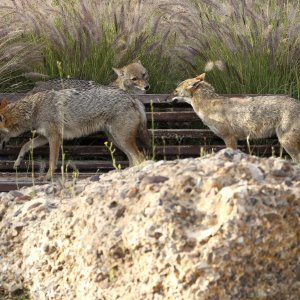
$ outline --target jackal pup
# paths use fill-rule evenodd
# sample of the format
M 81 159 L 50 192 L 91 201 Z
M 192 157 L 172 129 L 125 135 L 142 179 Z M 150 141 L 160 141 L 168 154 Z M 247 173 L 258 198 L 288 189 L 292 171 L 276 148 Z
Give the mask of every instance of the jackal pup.
M 0 106 L 0 148 L 12 137 L 16 137 L 26 131 L 32 130 L 36 130 L 38 136 L 23 145 L 13 167 L 18 168 L 22 159 L 31 146 L 35 148 L 49 143 L 50 150 L 49 167 L 46 177 L 47 180 L 52 176 L 57 164 L 60 147 L 63 139 L 71 139 L 85 136 L 99 130 L 104 130 L 107 135 L 114 144 L 126 154 L 129 160 L 130 166 L 135 165 L 143 161 L 145 157 L 139 150 L 136 143 L 136 137 L 139 137 L 146 147 L 150 147 L 150 139 L 146 124 L 146 117 L 144 107 L 141 102 L 122 90 L 111 87 L 99 86 L 88 90 L 80 91 L 69 89 L 58 91 L 45 91 L 29 95 L 18 101 L 7 105 L 4 100 Z
M 208 83 L 204 81 L 205 73 L 194 78 L 186 80 L 179 84 L 171 96 L 173 101 L 183 101 L 191 104 L 194 110 L 205 124 L 218 136 L 223 139 L 227 147 L 237 149 L 237 139 L 256 138 L 265 138 L 276 134 L 280 143 L 289 154 L 295 162 L 300 162 L 300 102 L 295 99 L 285 96 L 274 95 L 270 96 L 262 96 L 239 98 L 233 98 L 223 97 L 214 92 L 214 88 Z
M 132 62 L 128 65 L 121 68 L 113 68 L 114 72 L 118 75 L 118 78 L 109 85 L 126 91 L 131 94 L 145 94 L 150 88 L 149 80 L 149 76 L 146 68 L 142 65 L 140 60 Z M 59 90 L 66 89 L 87 90 L 99 86 L 99 84 L 93 81 L 66 78 L 62 80 L 58 79 L 53 79 L 45 81 L 40 81 L 35 83 L 35 87 L 27 94 L 32 94 L 38 92 L 48 90 Z

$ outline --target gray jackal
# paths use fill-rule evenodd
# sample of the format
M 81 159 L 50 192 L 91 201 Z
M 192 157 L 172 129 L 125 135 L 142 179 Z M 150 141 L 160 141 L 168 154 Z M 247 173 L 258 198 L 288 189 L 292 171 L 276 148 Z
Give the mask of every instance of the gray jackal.
M 144 155 L 139 150 L 136 143 L 136 138 L 139 137 L 146 147 L 150 147 L 150 141 L 146 124 L 146 117 L 143 104 L 129 94 L 119 89 L 112 87 L 98 86 L 87 90 L 81 91 L 70 89 L 66 89 L 59 91 L 44 91 L 29 95 L 16 102 L 8 104 L 3 100 L 0 106 L 0 147 L 12 137 L 16 137 L 26 131 L 35 130 L 39 136 L 23 145 L 14 166 L 18 167 L 25 153 L 29 151 L 31 145 L 35 148 L 49 143 L 50 150 L 49 169 L 46 178 L 49 179 L 56 168 L 60 147 L 63 139 L 71 139 L 84 136 L 103 129 L 113 143 L 127 155 L 130 165 L 135 165 L 141 162 L 145 159 Z

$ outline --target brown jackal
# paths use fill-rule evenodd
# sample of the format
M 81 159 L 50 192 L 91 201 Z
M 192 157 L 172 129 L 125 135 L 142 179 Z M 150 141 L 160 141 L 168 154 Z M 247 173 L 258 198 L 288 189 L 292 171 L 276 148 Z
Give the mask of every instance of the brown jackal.
M 204 81 L 205 73 L 194 78 L 188 79 L 179 84 L 171 96 L 173 101 L 183 101 L 189 103 L 204 123 L 218 136 L 223 139 L 227 147 L 237 149 L 237 139 L 256 138 L 265 138 L 276 134 L 283 148 L 287 151 L 294 161 L 300 162 L 300 102 L 295 99 L 285 96 L 274 95 L 270 96 L 261 96 L 241 98 L 229 98 L 218 95 L 210 84 Z
M 119 77 L 109 85 L 117 87 L 128 92 L 132 94 L 145 94 L 150 87 L 148 80 L 149 78 L 147 70 L 143 67 L 140 61 L 136 61 L 132 63 L 119 69 L 115 68 L 112 68 Z M 38 92 L 48 90 L 75 89 L 80 90 L 87 90 L 100 85 L 95 82 L 77 79 L 71 79 L 67 78 L 62 80 L 58 79 L 53 79 L 45 81 L 36 82 L 34 88 L 27 94 L 32 94 Z
M 88 135 L 99 130 L 104 130 L 107 135 L 113 143 L 127 155 L 130 165 L 135 165 L 141 162 L 145 159 L 143 154 L 139 150 L 136 144 L 136 137 L 140 138 L 146 147 L 150 147 L 150 141 L 146 125 L 146 117 L 144 107 L 141 102 L 122 90 L 111 87 L 99 86 L 83 91 L 79 91 L 71 89 L 67 89 L 59 91 L 45 91 L 29 95 L 18 101 L 7 105 L 4 100 L 0 106 L 0 147 L 12 137 L 16 137 L 26 131 L 32 130 L 36 130 L 38 136 L 23 145 L 13 167 L 18 168 L 25 153 L 29 151 L 31 145 L 35 148 L 49 143 L 50 149 L 49 169 L 46 178 L 49 179 L 56 168 L 60 147 L 63 139 L 71 139 Z

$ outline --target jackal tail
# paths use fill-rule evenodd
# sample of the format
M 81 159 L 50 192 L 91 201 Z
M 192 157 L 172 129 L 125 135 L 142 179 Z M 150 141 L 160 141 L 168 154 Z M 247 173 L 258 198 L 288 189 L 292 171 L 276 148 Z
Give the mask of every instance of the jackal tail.
M 151 148 L 151 138 L 149 132 L 147 128 L 147 120 L 146 115 L 144 109 L 144 107 L 142 103 L 138 101 L 138 107 L 140 114 L 140 126 L 138 127 L 137 136 L 142 143 L 145 150 L 150 150 Z

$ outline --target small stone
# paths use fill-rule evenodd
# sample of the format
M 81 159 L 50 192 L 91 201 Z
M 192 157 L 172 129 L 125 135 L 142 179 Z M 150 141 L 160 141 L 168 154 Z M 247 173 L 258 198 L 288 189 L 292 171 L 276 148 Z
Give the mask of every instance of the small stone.
M 43 249 L 45 253 L 49 255 L 55 252 L 56 251 L 56 247 L 52 246 L 48 244 L 44 245 Z
M 57 192 L 57 189 L 54 185 L 50 185 L 50 186 L 46 188 L 45 193 L 49 195 L 49 194 L 53 194 Z
M 286 186 L 290 187 L 293 186 L 293 181 L 292 183 L 291 179 L 287 178 L 284 182 Z
M 27 211 L 29 211 L 43 204 L 41 202 L 37 202 L 35 203 L 34 203 L 27 208 Z
M 191 193 L 192 192 L 192 188 L 190 187 L 185 187 L 184 189 L 184 193 Z
M 122 190 L 120 193 L 120 197 L 121 199 L 125 199 L 127 196 L 127 191 L 125 190 L 126 191 Z
M 265 217 L 267 218 L 269 222 L 278 221 L 282 218 L 276 213 L 266 213 L 268 214 L 264 214 L 264 218 Z
M 296 281 L 300 281 L 300 264 L 297 264 L 295 268 L 295 269 L 296 279 L 295 277 Z
M 21 214 L 22 210 L 20 209 L 19 209 L 14 213 L 14 217 L 16 217 Z
M 109 251 L 112 253 L 110 253 L 113 257 L 118 259 L 123 258 L 125 257 L 125 253 L 121 247 L 115 247 L 117 248 L 113 248 Z
M 70 218 L 74 216 L 73 212 L 71 211 L 68 212 L 64 215 L 68 218 Z
M 179 217 L 184 218 L 185 218 L 190 215 L 190 213 L 189 209 L 185 208 L 187 207 L 182 206 L 178 206 L 180 205 L 176 206 L 176 212 Z
M 92 197 L 87 197 L 85 200 L 87 204 L 92 205 L 94 201 Z
M 126 209 L 126 207 L 125 206 L 122 206 L 118 207 L 118 208 L 115 215 L 117 219 L 118 218 L 119 218 L 123 216 Z
M 23 196 L 23 193 L 22 193 L 18 191 L 10 191 L 9 194 L 11 194 L 13 197 L 17 198 L 15 197 L 19 197 Z
M 253 179 L 260 182 L 263 181 L 264 177 L 264 175 L 262 171 L 261 171 L 259 167 L 254 164 L 250 164 L 249 166 L 249 170 Z
M 155 184 L 162 183 L 168 180 L 170 178 L 163 176 L 146 176 L 148 177 L 144 177 L 141 183 L 141 186 L 145 186 L 151 184 Z
M 221 182 L 217 179 L 216 179 L 211 178 L 207 180 L 205 187 L 205 189 L 209 190 L 214 189 L 221 190 L 223 186 L 222 186 Z
M 233 151 L 229 149 L 225 149 L 225 152 L 224 150 L 223 154 L 226 158 L 231 159 L 234 157 L 234 152 Z
M 18 224 L 14 224 L 14 226 L 15 234 L 13 235 L 14 237 L 18 235 L 20 235 L 18 234 L 22 231 L 23 227 L 27 224 L 23 223 L 16 223 Z
M 250 201 L 253 206 L 257 204 L 258 200 L 256 198 L 252 197 L 249 198 Z
M 159 282 L 155 284 L 152 289 L 152 291 L 155 295 L 155 293 L 160 294 L 162 292 L 163 288 L 163 286 L 161 282 Z
M 274 163 L 272 170 L 272 175 L 278 177 L 283 177 L 288 176 L 292 169 L 291 165 L 287 161 L 281 160 L 276 160 Z
M 109 208 L 114 208 L 118 206 L 118 202 L 114 201 L 113 201 L 109 204 Z
M 90 180 L 91 182 L 95 182 L 99 181 L 100 175 L 97 174 L 92 176 L 91 175 Z
M 285 177 L 287 175 L 286 172 L 286 171 L 278 169 L 275 169 L 274 171 L 273 169 L 271 174 L 276 177 Z
M 22 204 L 32 199 L 31 198 L 31 197 L 27 195 L 21 195 L 23 196 L 18 196 L 15 200 L 17 205 L 18 204 Z
M 135 187 L 133 188 L 132 188 L 128 191 L 127 196 L 127 197 L 132 198 L 138 194 L 139 190 L 139 189 Z

